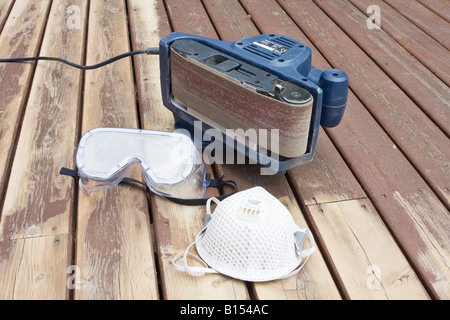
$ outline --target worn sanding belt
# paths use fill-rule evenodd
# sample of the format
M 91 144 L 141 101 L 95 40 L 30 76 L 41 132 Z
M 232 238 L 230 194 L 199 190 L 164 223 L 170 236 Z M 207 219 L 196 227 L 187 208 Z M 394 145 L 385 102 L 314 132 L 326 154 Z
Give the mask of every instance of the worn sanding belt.
M 306 153 L 313 101 L 303 105 L 289 104 L 258 93 L 253 89 L 243 86 L 240 82 L 225 75 L 194 60 L 184 57 L 171 49 L 171 82 L 173 95 L 185 105 L 188 113 L 225 133 L 223 129 L 241 129 L 245 131 L 249 129 L 268 129 L 267 140 L 268 144 L 267 149 L 272 150 L 270 133 L 272 129 L 279 129 L 279 155 L 291 158 L 300 156 Z M 256 144 L 258 141 L 250 141 Z

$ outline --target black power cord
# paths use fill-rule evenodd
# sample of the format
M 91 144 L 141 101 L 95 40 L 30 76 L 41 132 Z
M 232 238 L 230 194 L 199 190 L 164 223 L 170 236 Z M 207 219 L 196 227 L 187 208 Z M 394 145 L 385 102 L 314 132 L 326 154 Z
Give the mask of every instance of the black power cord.
M 0 63 L 20 63 L 29 61 L 44 60 L 56 61 L 61 62 L 76 68 L 84 70 L 90 70 L 98 68 L 106 65 L 126 57 L 138 54 L 143 54 L 152 55 L 159 54 L 159 48 L 155 47 L 156 48 L 148 48 L 144 50 L 138 50 L 125 53 L 104 61 L 95 65 L 85 66 L 74 63 L 61 58 L 40 56 L 36 57 L 13 58 L 5 59 L 0 59 Z

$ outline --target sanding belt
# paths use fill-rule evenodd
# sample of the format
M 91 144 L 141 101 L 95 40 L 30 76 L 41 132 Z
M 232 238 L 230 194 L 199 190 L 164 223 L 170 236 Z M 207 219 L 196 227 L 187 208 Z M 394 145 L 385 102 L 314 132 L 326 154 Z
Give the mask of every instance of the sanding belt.
M 254 89 L 243 85 L 238 81 L 231 78 L 188 57 L 184 57 L 172 49 L 171 54 L 171 82 L 173 95 L 185 105 L 188 113 L 225 133 L 224 129 L 241 129 L 245 131 L 249 129 L 267 129 L 267 149 L 272 151 L 271 140 L 271 133 L 273 129 L 279 129 L 278 153 L 282 156 L 291 158 L 303 155 L 307 149 L 313 101 L 302 105 L 291 104 L 260 94 Z M 250 142 L 258 144 L 258 140 Z

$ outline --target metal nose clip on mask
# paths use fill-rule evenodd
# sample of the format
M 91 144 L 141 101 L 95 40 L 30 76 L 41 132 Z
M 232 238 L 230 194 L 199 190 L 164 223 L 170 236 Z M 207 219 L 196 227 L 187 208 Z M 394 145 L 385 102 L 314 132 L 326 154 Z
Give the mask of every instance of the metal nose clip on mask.
M 203 200 L 205 204 L 207 199 L 201 199 L 205 192 L 207 186 L 217 187 L 222 184 L 230 182 L 236 186 L 235 181 L 211 180 L 209 174 L 206 170 L 201 155 L 190 138 L 182 133 L 122 128 L 95 128 L 84 134 L 79 143 L 76 156 L 76 163 L 78 170 L 76 174 L 80 179 L 79 187 L 85 194 L 114 187 L 124 180 L 127 173 L 135 162 L 139 165 L 145 183 L 153 192 L 183 204 L 194 205 L 202 204 L 199 200 Z M 68 169 L 64 172 L 62 168 L 61 173 L 71 175 Z
M 207 203 L 207 212 L 203 229 L 198 234 L 194 242 L 188 246 L 185 252 L 175 256 L 172 261 L 172 266 L 179 271 L 185 271 L 194 276 L 202 276 L 206 273 L 221 273 L 231 277 L 247 281 L 260 282 L 287 278 L 299 272 L 315 249 L 313 237 L 310 230 L 301 228 L 296 225 L 290 213 L 281 202 L 261 187 L 256 187 L 235 194 L 222 201 L 212 198 Z M 189 266 L 187 260 L 188 256 L 202 263 L 205 267 L 197 267 Z M 187 252 L 194 243 L 201 258 Z M 210 202 L 215 201 L 218 205 L 213 213 L 210 212 Z M 309 241 L 309 247 L 303 250 L 303 246 L 306 237 Z M 175 263 L 182 258 L 183 265 Z

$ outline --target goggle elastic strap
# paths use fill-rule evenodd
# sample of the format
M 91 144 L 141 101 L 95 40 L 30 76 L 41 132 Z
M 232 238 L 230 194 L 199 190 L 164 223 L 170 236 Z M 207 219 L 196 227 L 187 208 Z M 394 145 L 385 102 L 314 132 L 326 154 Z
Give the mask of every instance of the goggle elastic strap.
M 218 179 L 210 179 L 209 173 L 207 173 L 207 186 L 210 187 L 218 188 L 225 185 L 233 185 L 233 190 L 226 194 L 214 197 L 219 200 L 220 201 L 237 192 L 238 188 L 237 183 L 233 180 L 224 180 L 224 175 Z M 206 205 L 209 198 L 183 199 L 174 197 L 162 196 L 173 202 L 184 205 L 193 206 Z M 60 174 L 78 178 L 79 176 L 77 171 L 63 167 L 60 171 Z M 126 177 L 122 179 L 120 183 L 140 184 L 147 187 L 146 183 L 136 179 Z

